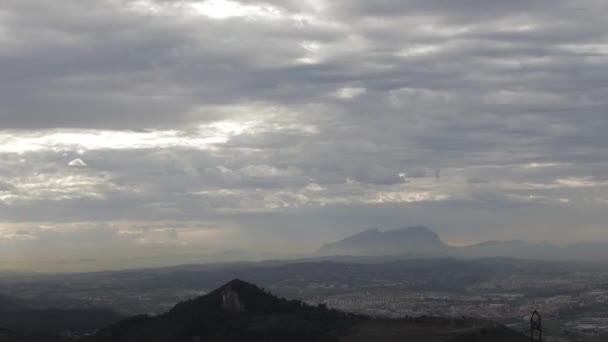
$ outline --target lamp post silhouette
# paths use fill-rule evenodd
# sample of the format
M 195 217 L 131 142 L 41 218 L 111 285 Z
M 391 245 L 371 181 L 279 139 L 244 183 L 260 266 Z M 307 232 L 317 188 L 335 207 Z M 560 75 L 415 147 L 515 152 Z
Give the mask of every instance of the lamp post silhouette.
M 542 319 L 540 315 L 536 309 L 532 314 L 531 318 L 530 319 L 530 333 L 531 341 L 534 342 L 542 342 Z

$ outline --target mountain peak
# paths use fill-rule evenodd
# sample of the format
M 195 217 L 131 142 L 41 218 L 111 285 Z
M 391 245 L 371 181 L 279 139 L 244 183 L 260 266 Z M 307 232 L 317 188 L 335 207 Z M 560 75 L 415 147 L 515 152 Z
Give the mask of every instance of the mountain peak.
M 438 318 L 410 318 L 399 320 L 382 320 L 330 310 L 324 305 L 312 306 L 298 301 L 278 298 L 254 285 L 238 279 L 234 279 L 205 296 L 179 304 L 168 313 L 157 316 L 138 316 L 125 320 L 101 330 L 83 340 L 89 342 L 120 342 L 143 341 L 154 342 L 195 341 L 324 341 L 353 340 L 378 340 L 378 333 L 386 330 L 402 332 L 403 336 L 390 335 L 391 340 L 395 337 L 405 340 L 415 332 L 417 337 L 424 335 L 430 340 L 444 340 L 448 337 L 454 337 L 453 341 L 526 341 L 525 337 L 506 329 L 498 330 L 494 324 L 475 320 L 461 320 L 454 331 L 450 320 Z M 242 306 L 232 307 L 229 313 L 222 306 L 225 295 L 235 295 Z
M 424 254 L 441 252 L 447 247 L 439 238 L 436 233 L 424 226 L 413 226 L 393 230 L 383 231 L 376 229 L 370 229 L 343 239 L 336 242 L 323 245 L 318 252 L 323 255 L 376 255 L 415 254 Z
M 233 279 L 215 290 L 204 296 L 196 298 L 178 304 L 169 312 L 175 315 L 190 315 L 194 312 L 205 312 L 214 315 L 222 313 L 232 314 L 255 313 L 260 310 L 264 311 L 277 306 L 277 304 L 281 299 L 274 296 L 255 285 L 239 279 Z
M 405 227 L 397 230 L 403 230 L 411 232 L 419 232 L 436 234 L 432 230 L 425 226 L 412 226 L 408 227 Z
M 434 237 L 438 237 L 438 236 L 435 232 L 424 226 L 412 226 L 410 227 L 406 227 L 388 231 L 384 233 L 386 234 L 397 233 L 405 234 L 422 236 L 424 235 Z
M 325 306 L 312 306 L 296 300 L 289 300 L 275 296 L 252 284 L 239 279 L 234 279 L 206 295 L 180 303 L 168 312 L 157 316 L 141 316 L 126 320 L 106 328 L 97 333 L 90 342 L 109 341 L 113 342 L 128 341 L 190 341 L 194 340 L 207 341 L 234 341 L 238 340 L 257 341 L 278 341 L 293 340 L 292 336 L 302 337 L 297 341 L 328 341 L 330 336 L 334 336 L 355 319 L 352 315 L 330 310 Z M 242 335 L 241 339 L 233 338 Z
M 257 286 L 251 283 L 249 283 L 238 278 L 236 278 L 232 280 L 221 286 L 219 289 L 225 289 L 229 288 L 237 290 L 243 288 L 256 289 L 260 291 L 261 291 Z
M 246 306 L 241 298 L 240 294 L 243 290 L 248 291 L 258 292 L 262 294 L 264 293 L 253 284 L 250 284 L 239 279 L 234 279 L 225 285 L 221 287 L 222 307 L 224 311 L 236 314 L 242 313 L 246 311 Z

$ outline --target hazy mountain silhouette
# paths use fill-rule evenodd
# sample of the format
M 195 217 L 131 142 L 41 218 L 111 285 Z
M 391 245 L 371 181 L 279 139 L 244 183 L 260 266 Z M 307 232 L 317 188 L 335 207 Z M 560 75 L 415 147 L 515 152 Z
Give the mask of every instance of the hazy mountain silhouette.
M 346 238 L 337 242 L 326 244 L 319 249 L 318 254 L 325 255 L 379 255 L 402 254 L 419 254 L 444 253 L 450 247 L 443 243 L 435 233 L 425 227 L 417 226 L 383 232 L 377 229 L 371 229 Z
M 457 247 L 448 245 L 441 240 L 437 234 L 425 227 L 418 226 L 386 231 L 371 229 L 345 238 L 339 241 L 323 245 L 316 253 L 321 256 L 387 256 L 448 257 L 476 258 L 499 257 L 551 260 L 608 261 L 608 242 L 595 242 L 577 243 L 562 247 L 546 243 L 531 243 L 519 240 L 503 241 L 487 241 L 467 246 Z

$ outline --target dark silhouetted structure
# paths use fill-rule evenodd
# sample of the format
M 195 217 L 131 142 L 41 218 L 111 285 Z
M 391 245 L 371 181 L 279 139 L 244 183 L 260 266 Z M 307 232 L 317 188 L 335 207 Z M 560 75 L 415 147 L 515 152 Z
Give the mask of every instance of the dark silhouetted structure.
M 535 310 L 532 315 L 530 319 L 530 331 L 531 341 L 534 342 L 542 342 L 542 319 L 540 315 L 537 310 Z

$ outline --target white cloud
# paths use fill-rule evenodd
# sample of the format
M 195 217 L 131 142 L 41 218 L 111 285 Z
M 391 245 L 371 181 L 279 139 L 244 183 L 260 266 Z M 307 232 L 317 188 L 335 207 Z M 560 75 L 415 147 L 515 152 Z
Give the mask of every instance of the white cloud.
M 427 202 L 444 201 L 449 199 L 451 197 L 447 194 L 439 194 L 431 192 L 402 191 L 396 192 L 380 192 L 373 198 L 368 201 L 374 203 L 410 203 Z
M 82 159 L 78 158 L 73 160 L 68 163 L 68 166 L 77 167 L 87 167 L 87 165 Z
M 0 153 L 23 153 L 49 150 L 57 152 L 66 151 L 77 151 L 81 153 L 87 150 L 112 149 L 116 150 L 129 149 L 173 148 L 210 149 L 225 143 L 232 137 L 240 135 L 254 127 L 254 124 L 247 122 L 221 121 L 209 124 L 201 125 L 197 131 L 193 133 L 175 130 L 163 130 L 144 132 L 122 131 L 86 130 L 67 130 L 45 131 L 33 133 L 22 133 L 0 132 Z
M 523 165 L 524 168 L 527 169 L 531 169 L 542 168 L 559 166 L 561 164 L 555 163 L 543 163 L 531 162 L 533 163 L 528 163 Z
M 365 93 L 366 93 L 366 89 L 361 87 L 344 87 L 346 88 L 341 88 L 336 91 L 335 93 L 338 98 L 343 99 L 352 99 Z
M 221 0 L 207 0 L 202 2 L 194 2 L 188 5 L 194 12 L 208 17 L 214 19 L 226 19 L 234 17 L 246 17 L 251 18 L 260 17 L 265 19 L 280 18 L 283 14 L 278 8 L 266 5 L 245 5 L 237 1 Z
M 415 46 L 410 46 L 398 52 L 397 55 L 403 57 L 417 57 L 429 55 L 437 52 L 441 51 L 441 47 L 433 45 L 413 45 Z
M 589 187 L 608 186 L 608 181 L 601 181 L 595 180 L 591 177 L 567 177 L 565 178 L 558 178 L 555 182 L 558 186 L 571 187 L 575 188 L 579 187 Z

